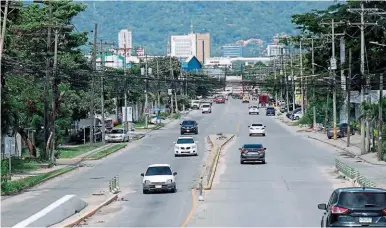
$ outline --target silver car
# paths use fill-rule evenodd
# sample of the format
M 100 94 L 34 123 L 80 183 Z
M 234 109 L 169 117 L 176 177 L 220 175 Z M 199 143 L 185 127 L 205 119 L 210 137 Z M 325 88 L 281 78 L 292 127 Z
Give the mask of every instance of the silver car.
M 119 128 L 117 129 L 113 129 L 109 132 L 106 133 L 105 140 L 107 142 L 129 142 L 129 135 L 128 131 L 127 131 L 123 129 Z

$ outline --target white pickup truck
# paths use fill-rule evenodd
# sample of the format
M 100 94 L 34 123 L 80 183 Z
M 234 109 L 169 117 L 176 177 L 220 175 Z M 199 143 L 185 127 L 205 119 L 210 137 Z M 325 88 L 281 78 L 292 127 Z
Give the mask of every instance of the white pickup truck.
M 201 105 L 202 114 L 203 113 L 211 113 L 211 107 L 210 103 L 205 103 Z
M 194 109 L 200 109 L 200 100 L 192 100 L 191 103 L 191 108 Z

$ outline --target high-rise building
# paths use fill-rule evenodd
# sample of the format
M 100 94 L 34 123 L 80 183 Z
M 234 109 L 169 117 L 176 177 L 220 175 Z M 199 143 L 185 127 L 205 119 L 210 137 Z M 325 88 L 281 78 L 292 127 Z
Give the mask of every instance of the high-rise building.
M 126 29 L 122 29 L 118 34 L 118 43 L 119 49 L 118 54 L 124 55 L 125 51 L 125 47 L 126 49 L 126 54 L 129 55 L 131 54 L 132 46 L 132 32 Z
M 201 63 L 205 63 L 205 60 L 210 57 L 210 33 L 202 34 L 196 33 L 191 33 L 187 35 L 181 35 L 171 36 L 170 51 L 170 55 L 180 58 L 187 58 L 191 56 L 196 56 Z
M 196 36 L 196 56 L 199 61 L 203 64 L 205 64 L 208 58 L 209 59 L 210 57 L 210 49 L 211 51 L 210 42 L 210 35 L 209 33 L 205 33 L 203 34 L 197 33 Z
M 242 57 L 243 55 L 243 47 L 240 45 L 225 45 L 221 47 L 222 51 L 222 57 Z

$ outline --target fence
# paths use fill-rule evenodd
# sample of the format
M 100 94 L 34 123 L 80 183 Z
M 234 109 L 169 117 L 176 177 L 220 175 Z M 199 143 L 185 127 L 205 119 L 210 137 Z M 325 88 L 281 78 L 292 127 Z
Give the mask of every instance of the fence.
M 344 163 L 337 159 L 335 159 L 335 163 L 336 169 L 345 175 L 356 183 L 363 187 L 376 187 L 376 184 L 363 176 L 355 169 L 345 164 Z

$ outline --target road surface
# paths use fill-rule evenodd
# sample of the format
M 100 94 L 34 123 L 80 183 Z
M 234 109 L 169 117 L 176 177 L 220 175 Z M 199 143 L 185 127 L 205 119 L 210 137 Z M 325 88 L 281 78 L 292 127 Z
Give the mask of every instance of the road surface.
M 326 203 L 333 189 L 347 184 L 335 179 L 331 173 L 334 163 L 333 150 L 326 146 L 322 146 L 291 131 L 272 117 L 266 117 L 263 108 L 259 116 L 248 115 L 246 105 L 236 104 L 234 110 L 239 110 L 240 121 L 239 126 L 240 130 L 233 143 L 228 146 L 220 162 L 212 190 L 205 193 L 204 202 L 199 202 L 194 214 L 190 220 L 188 226 L 208 227 L 217 226 L 227 227 L 231 226 L 244 227 L 257 226 L 314 227 L 319 226 L 323 212 L 317 209 L 317 203 Z M 238 149 L 245 143 L 262 143 L 267 148 L 265 165 L 259 164 L 247 164 L 241 165 L 239 159 L 240 153 Z M 248 125 L 259 121 L 266 125 L 266 137 L 250 137 L 248 133 Z
M 191 188 L 202 163 L 203 153 L 196 157 L 182 158 L 175 158 L 173 152 L 173 143 L 180 134 L 178 121 L 174 121 L 162 129 L 150 133 L 144 138 L 120 152 L 111 155 L 99 161 L 87 161 L 85 166 L 34 188 L 23 194 L 2 199 L 1 212 L 1 227 L 7 227 L 12 226 L 25 219 L 67 194 L 74 194 L 86 200 L 94 193 L 98 193 L 102 190 L 108 192 L 108 181 L 117 174 L 120 178 L 121 196 L 127 195 L 128 203 L 134 210 L 129 212 L 130 220 L 124 222 L 125 226 L 154 226 L 163 224 L 169 226 L 178 226 L 185 218 L 189 212 L 191 205 Z M 150 195 L 142 195 L 140 174 L 152 163 L 169 163 L 178 174 L 178 193 L 174 194 Z M 214 107 L 211 115 L 203 115 L 198 111 L 193 111 L 184 118 L 196 119 L 199 123 L 199 135 L 195 136 L 199 143 L 200 154 L 205 152 L 205 137 L 221 128 L 221 113 L 227 112 L 228 106 L 219 104 Z M 178 210 L 179 218 L 173 215 Z M 147 218 L 149 214 L 153 214 L 152 219 Z M 171 216 L 175 219 L 163 219 Z

